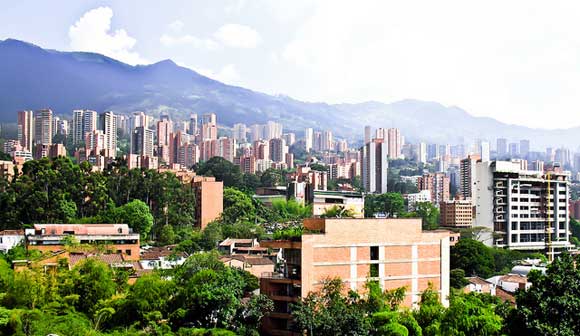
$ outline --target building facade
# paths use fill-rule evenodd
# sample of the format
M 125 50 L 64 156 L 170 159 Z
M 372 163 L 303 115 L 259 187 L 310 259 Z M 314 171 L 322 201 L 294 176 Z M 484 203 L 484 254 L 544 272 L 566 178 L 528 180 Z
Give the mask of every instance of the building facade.
M 306 219 L 304 223 L 304 228 L 318 233 L 306 233 L 294 240 L 272 241 L 264 241 L 260 243 L 262 247 L 281 248 L 284 262 L 283 267 L 277 272 L 262 275 L 260 285 L 261 293 L 270 297 L 274 302 L 275 310 L 263 319 L 264 332 L 269 335 L 280 335 L 298 331 L 292 325 L 292 303 L 314 291 L 318 291 L 326 279 L 340 277 L 346 288 L 362 293 L 366 290 L 365 283 L 369 280 L 376 280 L 384 291 L 406 286 L 407 290 L 403 305 L 410 307 L 414 306 L 420 301 L 420 293 L 432 285 L 444 305 L 448 305 L 449 285 L 449 257 L 451 233 L 445 230 L 431 231 L 421 231 L 421 219 Z
M 483 242 L 490 246 L 524 250 L 551 250 L 556 252 L 570 248 L 569 237 L 569 209 L 568 200 L 570 196 L 569 187 L 569 174 L 555 171 L 542 172 L 522 170 L 518 162 L 497 161 L 477 163 L 476 174 L 477 197 L 475 201 L 476 210 L 474 226 L 485 227 L 492 233 L 482 238 Z

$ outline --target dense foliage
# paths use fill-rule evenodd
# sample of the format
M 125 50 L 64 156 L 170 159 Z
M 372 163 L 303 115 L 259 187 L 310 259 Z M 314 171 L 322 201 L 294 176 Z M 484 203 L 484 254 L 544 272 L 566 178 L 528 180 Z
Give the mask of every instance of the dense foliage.
M 483 278 L 488 278 L 496 274 L 504 274 L 509 273 L 514 265 L 515 261 L 527 258 L 536 258 L 543 259 L 544 257 L 539 253 L 526 253 L 519 251 L 504 249 L 497 249 L 489 247 L 477 240 L 466 238 L 462 238 L 456 245 L 452 247 L 450 257 L 451 269 L 459 269 L 463 271 L 466 276 L 479 276 Z
M 257 286 L 257 279 L 245 271 L 224 266 L 216 253 L 199 253 L 193 255 L 182 265 L 164 276 L 153 273 L 140 277 L 133 286 L 121 285 L 115 281 L 117 270 L 95 259 L 87 259 L 77 264 L 70 270 L 64 266 L 48 270 L 38 267 L 14 272 L 4 258 L 0 260 L 0 335 L 130 335 L 256 335 L 261 317 L 272 309 L 272 302 L 265 297 L 250 294 Z
M 165 223 L 177 227 L 190 227 L 194 222 L 195 197 L 191 187 L 183 185 L 173 173 L 161 173 L 151 170 L 128 169 L 122 162 L 111 165 L 103 172 L 94 172 L 86 161 L 80 165 L 75 164 L 68 158 L 60 157 L 52 160 L 46 159 L 29 161 L 24 164 L 22 174 L 11 179 L 0 179 L 0 206 L 3 210 L 0 214 L 0 229 L 16 229 L 28 224 L 39 223 L 108 222 L 126 222 L 144 237 L 157 234 Z
M 362 297 L 350 290 L 346 296 L 341 279 L 330 279 L 324 283 L 320 292 L 311 293 L 294 307 L 294 315 L 298 329 L 303 330 L 309 335 L 430 335 L 502 335 L 504 318 L 496 312 L 502 305 L 491 297 L 478 294 L 457 294 L 450 297 L 450 305 L 447 309 L 441 304 L 437 293 L 430 289 L 422 293 L 418 309 L 412 310 L 400 307 L 406 296 L 404 288 L 382 292 L 377 283 L 371 282 L 366 283 L 368 296 Z

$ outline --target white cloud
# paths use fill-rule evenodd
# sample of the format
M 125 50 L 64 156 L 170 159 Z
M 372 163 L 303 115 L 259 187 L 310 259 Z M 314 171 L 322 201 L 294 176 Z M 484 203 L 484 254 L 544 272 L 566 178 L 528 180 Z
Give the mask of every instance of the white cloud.
M 148 61 L 141 57 L 137 52 L 132 50 L 137 42 L 135 38 L 131 37 L 124 29 L 119 29 L 111 32 L 111 20 L 113 16 L 113 12 L 111 8 L 107 7 L 98 7 L 87 12 L 73 25 L 69 29 L 70 49 L 78 51 L 86 51 L 99 53 L 133 65 L 148 63 Z
M 249 27 L 237 24 L 226 24 L 220 27 L 212 36 L 204 38 L 189 34 L 181 34 L 184 24 L 181 20 L 176 20 L 168 25 L 168 30 L 171 32 L 163 34 L 160 38 L 160 42 L 166 47 L 185 46 L 189 45 L 198 49 L 215 50 L 225 47 L 236 48 L 255 48 L 261 41 L 260 35 L 253 29 Z
M 177 35 L 163 34 L 160 38 L 160 42 L 165 46 L 169 47 L 185 45 L 191 45 L 199 49 L 214 50 L 219 48 L 220 46 L 219 44 L 211 39 L 204 38 L 199 38 L 195 36 L 187 34 L 183 35 Z
M 507 122 L 540 127 L 563 127 L 579 124 L 576 113 L 580 91 L 580 35 L 573 33 L 579 31 L 580 2 L 548 3 L 533 0 L 508 2 L 496 0 L 478 4 L 448 0 L 395 2 L 370 0 L 355 3 L 344 1 L 320 1 L 293 29 L 294 35 L 279 52 L 279 56 L 297 77 L 308 78 L 308 81 L 294 82 L 291 93 L 304 99 L 336 102 L 370 100 L 390 101 L 408 98 L 431 100 L 462 107 L 474 114 L 491 116 Z M 546 118 L 546 114 L 558 111 L 558 118 Z
M 261 42 L 261 38 L 259 33 L 255 30 L 247 26 L 242 25 L 238 24 L 226 24 L 221 27 L 214 33 L 214 37 L 218 40 L 225 45 L 229 47 L 240 48 L 254 48 Z

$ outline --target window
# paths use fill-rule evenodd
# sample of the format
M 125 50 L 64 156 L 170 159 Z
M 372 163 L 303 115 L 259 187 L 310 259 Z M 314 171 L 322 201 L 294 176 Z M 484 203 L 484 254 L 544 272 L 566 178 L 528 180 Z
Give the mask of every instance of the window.
M 125 251 L 126 255 L 131 256 L 131 251 L 132 250 L 128 249 Z
M 118 228 L 118 230 L 117 230 L 119 234 L 120 234 L 124 233 L 122 232 L 122 228 Z
M 371 261 L 378 261 L 379 259 L 379 247 L 377 246 L 371 246 L 370 249 L 370 257 Z M 371 263 L 370 266 L 370 276 L 373 277 L 378 277 L 379 275 L 378 266 L 380 266 L 376 263 Z

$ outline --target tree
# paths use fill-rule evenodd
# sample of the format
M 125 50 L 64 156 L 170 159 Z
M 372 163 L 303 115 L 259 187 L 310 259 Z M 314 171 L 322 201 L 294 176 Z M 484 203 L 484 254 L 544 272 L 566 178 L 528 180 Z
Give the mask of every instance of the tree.
M 169 245 L 174 243 L 176 239 L 176 235 L 171 225 L 164 225 L 161 230 L 159 234 L 158 241 L 161 245 Z
M 450 301 L 450 307 L 444 312 L 441 322 L 440 329 L 442 335 L 465 335 L 484 336 L 501 335 L 502 327 L 502 318 L 495 313 L 495 305 L 479 299 L 481 294 L 473 293 L 452 296 Z
M 207 176 L 214 176 L 217 181 L 223 181 L 225 187 L 242 187 L 242 175 L 240 171 L 239 167 L 221 157 L 216 156 L 211 158 L 206 162 L 199 165 L 201 166 L 196 170 L 197 174 Z
M 153 217 L 146 203 L 140 200 L 134 200 L 120 207 L 114 208 L 103 215 L 104 219 L 112 223 L 124 223 L 137 232 L 140 233 L 141 239 L 146 239 L 153 225 Z
M 423 229 L 427 230 L 431 230 L 435 229 L 439 227 L 439 209 L 429 202 L 420 202 L 416 204 L 416 208 L 415 212 L 418 217 L 422 218 L 422 225 Z
M 541 335 L 580 335 L 580 300 L 580 269 L 578 265 L 578 257 L 574 257 L 568 254 L 563 254 L 549 265 L 545 275 L 538 271 L 531 271 L 527 278 L 534 285 L 524 291 L 519 291 L 516 295 L 517 309 L 512 311 L 512 315 L 508 319 L 508 329 L 512 334 Z
M 452 269 L 450 272 L 450 286 L 457 289 L 461 289 L 466 286 L 468 282 L 465 277 L 465 271 L 461 269 Z
M 470 239 L 461 239 L 456 245 L 451 248 L 450 258 L 452 269 L 463 269 L 468 276 L 477 275 L 487 279 L 492 276 L 495 268 L 494 261 L 494 256 L 491 249 L 486 246 L 482 243 L 478 241 Z
M 326 209 L 325 212 L 320 216 L 323 218 L 354 218 L 354 213 L 352 209 L 346 208 L 342 206 L 335 205 L 331 207 Z
M 225 188 L 223 195 L 223 211 L 220 219 L 225 223 L 234 223 L 238 221 L 255 221 L 256 210 L 250 196 L 234 188 Z
M 102 300 L 108 299 L 115 293 L 116 285 L 113 279 L 113 274 L 108 266 L 104 263 L 93 258 L 90 258 L 80 262 L 73 270 L 71 274 L 72 286 L 65 289 L 65 294 L 76 294 L 82 299 L 77 302 L 77 309 L 82 312 L 87 313 L 94 313 L 98 302 Z
M 368 217 L 373 217 L 374 214 L 379 213 L 384 213 L 392 217 L 396 217 L 405 213 L 404 199 L 401 194 L 389 192 L 384 194 L 378 195 L 368 195 L 365 198 L 365 215 Z
M 320 292 L 313 293 L 309 293 L 306 298 L 301 299 L 294 307 L 293 314 L 296 324 L 301 330 L 305 330 L 310 335 L 365 335 L 369 334 L 370 322 L 365 310 L 364 305 L 356 293 L 351 291 L 347 296 L 342 296 L 343 286 L 342 281 L 338 278 L 325 281 Z

